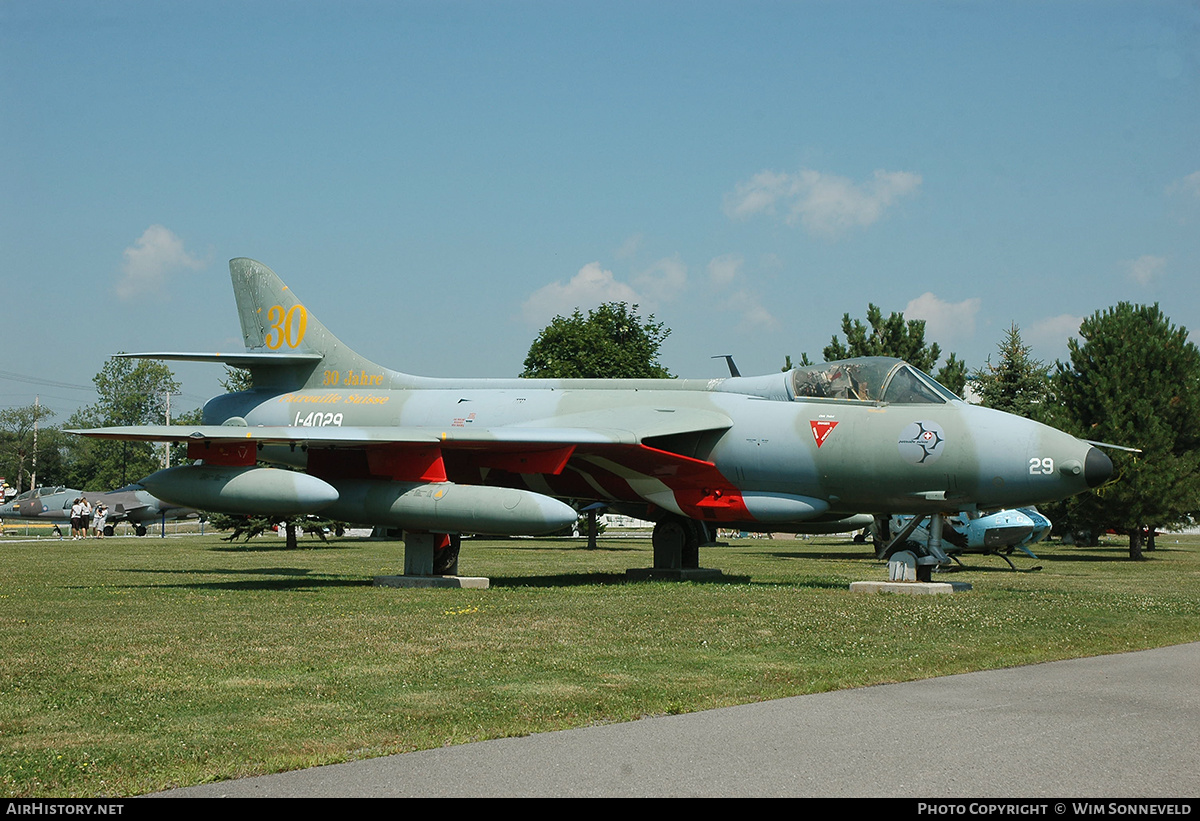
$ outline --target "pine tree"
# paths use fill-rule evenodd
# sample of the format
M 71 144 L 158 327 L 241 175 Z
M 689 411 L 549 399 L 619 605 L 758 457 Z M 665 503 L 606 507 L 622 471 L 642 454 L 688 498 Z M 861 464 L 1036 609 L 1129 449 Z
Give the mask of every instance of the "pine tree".
M 1116 481 L 1078 499 L 1072 504 L 1071 517 L 1098 532 L 1109 528 L 1130 538 L 1130 559 L 1141 559 L 1145 535 L 1157 528 L 1188 524 L 1200 507 L 1200 349 L 1188 340 L 1187 330 L 1173 325 L 1158 307 L 1121 303 L 1085 320 L 1080 327 L 1081 340 L 1069 341 L 1070 364 L 1058 363 L 1055 381 L 1064 415 L 1082 438 L 1142 449 L 1140 454 L 1113 451 Z
M 806 367 L 813 364 L 809 358 L 807 352 L 802 352 L 800 360 L 797 362 L 793 363 L 791 355 L 785 355 L 785 362 L 780 372 L 787 372 L 797 367 Z
M 969 380 L 982 405 L 1031 419 L 1047 421 L 1051 413 L 1052 387 L 1050 366 L 1030 356 L 1031 348 L 1023 343 L 1019 329 L 1014 322 L 998 345 L 999 357 L 997 364 L 993 365 L 990 356 L 984 367 L 973 372 Z
M 894 312 L 884 320 L 881 309 L 873 304 L 868 304 L 867 325 L 856 319 L 852 321 L 849 314 L 843 314 L 842 330 L 847 342 L 842 344 L 835 333 L 830 344 L 822 350 L 826 361 L 867 356 L 883 356 L 900 358 L 922 371 L 932 375 L 944 386 L 961 396 L 967 379 L 966 365 L 952 352 L 945 363 L 935 374 L 934 370 L 941 357 L 941 349 L 937 343 L 925 345 L 925 320 L 905 320 L 902 313 Z

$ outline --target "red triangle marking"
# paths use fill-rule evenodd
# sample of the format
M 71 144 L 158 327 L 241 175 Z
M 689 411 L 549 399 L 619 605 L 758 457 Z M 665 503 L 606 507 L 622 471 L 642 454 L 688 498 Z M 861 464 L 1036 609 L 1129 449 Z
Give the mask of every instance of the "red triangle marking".
M 820 448 L 838 423 L 837 421 L 827 420 L 811 420 L 810 424 L 818 448 Z

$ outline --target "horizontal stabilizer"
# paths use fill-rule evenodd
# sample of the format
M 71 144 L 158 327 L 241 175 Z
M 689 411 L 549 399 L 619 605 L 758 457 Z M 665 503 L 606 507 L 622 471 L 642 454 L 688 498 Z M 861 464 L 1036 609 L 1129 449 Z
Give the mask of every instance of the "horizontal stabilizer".
M 166 361 L 187 361 L 213 363 L 242 368 L 281 366 L 293 366 L 318 362 L 324 357 L 320 353 L 277 353 L 247 352 L 230 354 L 189 352 L 146 352 L 142 353 L 116 354 L 116 357 L 125 358 L 148 359 Z

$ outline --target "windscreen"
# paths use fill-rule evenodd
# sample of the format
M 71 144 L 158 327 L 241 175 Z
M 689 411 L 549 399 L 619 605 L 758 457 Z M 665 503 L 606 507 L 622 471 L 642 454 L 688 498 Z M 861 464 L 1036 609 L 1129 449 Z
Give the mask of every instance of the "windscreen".
M 793 398 L 880 402 L 899 404 L 941 404 L 956 397 L 934 380 L 901 360 L 883 357 L 863 357 L 795 368 L 792 375 Z

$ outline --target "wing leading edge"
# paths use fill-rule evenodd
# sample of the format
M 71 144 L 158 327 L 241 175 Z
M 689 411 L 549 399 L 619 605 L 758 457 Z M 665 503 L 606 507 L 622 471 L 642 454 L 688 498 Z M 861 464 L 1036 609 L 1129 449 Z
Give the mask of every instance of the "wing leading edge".
M 684 409 L 663 410 L 633 408 L 571 414 L 539 421 L 489 428 L 440 428 L 428 426 L 260 426 L 228 425 L 152 425 L 111 427 L 68 431 L 75 434 L 99 439 L 158 442 L 283 444 L 309 447 L 350 448 L 383 445 L 432 444 L 482 446 L 491 443 L 508 446 L 523 444 L 639 444 L 647 439 L 685 434 L 722 431 L 732 426 L 732 420 L 723 414 L 709 411 Z

